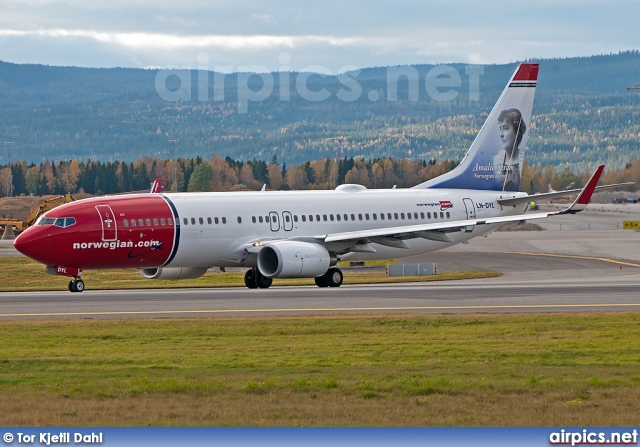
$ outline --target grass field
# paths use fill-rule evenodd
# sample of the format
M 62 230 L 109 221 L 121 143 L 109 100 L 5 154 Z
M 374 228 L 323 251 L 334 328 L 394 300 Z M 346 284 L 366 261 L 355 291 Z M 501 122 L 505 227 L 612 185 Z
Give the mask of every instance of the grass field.
M 638 425 L 640 418 L 640 313 L 604 313 L 600 314 L 455 315 L 382 315 L 309 317 L 219 318 L 132 320 L 29 321 L 4 321 L 0 323 L 0 425 L 253 426 L 424 426 L 444 425 L 477 426 L 547 426 Z
M 138 271 L 134 269 L 126 270 L 91 270 L 84 272 L 82 277 L 86 285 L 86 290 L 157 288 L 212 287 L 244 287 L 244 271 L 236 271 L 225 273 L 218 272 L 208 273 L 199 279 L 176 281 L 150 280 L 142 277 Z M 44 266 L 25 257 L 2 257 L 0 261 L 0 291 L 43 291 L 66 290 L 70 278 L 46 274 Z M 430 276 L 402 277 L 388 277 L 382 272 L 372 272 L 366 269 L 357 269 L 344 271 L 344 284 L 377 283 L 387 283 L 437 281 L 495 277 L 502 274 L 492 271 L 477 271 L 445 272 Z M 279 279 L 275 278 L 274 285 L 314 285 L 314 278 L 290 279 Z

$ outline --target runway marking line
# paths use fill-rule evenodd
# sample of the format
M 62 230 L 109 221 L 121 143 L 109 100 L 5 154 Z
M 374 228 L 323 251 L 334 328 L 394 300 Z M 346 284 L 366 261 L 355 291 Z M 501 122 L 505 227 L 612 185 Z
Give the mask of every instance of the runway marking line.
M 486 310 L 509 309 L 541 309 L 564 308 L 602 308 L 611 307 L 615 308 L 640 307 L 640 303 L 620 303 L 618 304 L 558 304 L 524 305 L 448 306 L 423 306 L 359 308 L 355 307 L 335 308 L 297 308 L 238 310 L 184 310 L 134 311 L 90 312 L 70 312 L 7 314 L 0 314 L 0 318 L 17 317 L 48 317 L 71 316 L 144 315 L 196 314 L 250 313 L 287 312 L 313 312 L 346 311 L 399 311 L 422 310 Z
M 633 267 L 640 268 L 640 264 L 626 261 L 621 261 L 613 259 L 601 257 L 597 257 L 577 255 L 569 255 L 549 253 L 525 252 L 510 252 L 494 250 L 485 250 L 483 251 L 465 251 L 465 253 L 483 253 L 506 254 L 526 255 L 533 256 L 552 257 L 576 259 L 594 260 L 604 262 Z

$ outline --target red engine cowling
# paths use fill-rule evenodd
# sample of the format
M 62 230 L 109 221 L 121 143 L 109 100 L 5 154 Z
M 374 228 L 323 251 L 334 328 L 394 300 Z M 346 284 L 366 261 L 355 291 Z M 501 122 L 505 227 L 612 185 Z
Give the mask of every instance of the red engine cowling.
M 204 275 L 208 269 L 208 267 L 176 267 L 166 268 L 145 268 L 139 270 L 142 276 L 148 279 L 161 280 L 174 280 L 195 279 Z
M 277 241 L 263 245 L 258 254 L 257 265 L 261 274 L 267 277 L 277 277 L 281 278 L 294 277 L 314 277 L 324 274 L 330 266 L 331 258 L 329 253 L 325 247 L 318 244 L 295 241 Z

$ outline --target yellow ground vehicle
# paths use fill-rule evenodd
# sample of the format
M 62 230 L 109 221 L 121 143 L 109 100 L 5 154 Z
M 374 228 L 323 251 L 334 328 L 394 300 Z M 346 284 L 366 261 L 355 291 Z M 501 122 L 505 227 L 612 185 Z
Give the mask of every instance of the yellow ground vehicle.
M 49 198 L 43 200 L 34 207 L 26 220 L 14 219 L 0 219 L 0 226 L 13 226 L 16 231 L 21 231 L 34 224 L 41 215 L 54 208 L 61 205 L 75 200 L 71 194 L 67 194 Z

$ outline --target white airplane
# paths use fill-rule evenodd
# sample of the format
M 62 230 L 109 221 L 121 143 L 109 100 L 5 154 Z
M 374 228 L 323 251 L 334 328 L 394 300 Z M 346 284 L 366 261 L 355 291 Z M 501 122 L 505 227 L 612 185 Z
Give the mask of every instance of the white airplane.
M 190 279 L 200 277 L 211 267 L 248 267 L 244 283 L 250 288 L 269 288 L 273 278 L 313 277 L 319 287 L 339 287 L 344 277 L 336 262 L 395 259 L 442 249 L 488 233 L 504 222 L 528 220 L 581 211 L 588 203 L 605 166 L 600 166 L 569 208 L 558 212 L 526 214 L 528 203 L 539 198 L 566 195 L 567 191 L 530 196 L 518 191 L 532 108 L 539 64 L 523 63 L 516 70 L 459 166 L 446 174 L 410 188 L 370 190 L 360 185 L 346 184 L 329 191 L 276 191 L 213 193 L 157 193 L 99 197 L 69 203 L 45 213 L 36 224 L 23 232 L 15 241 L 15 249 L 46 266 L 46 272 L 75 278 L 69 282 L 69 291 L 80 292 L 86 288 L 81 278 L 83 270 L 96 269 L 137 268 L 144 277 L 151 279 Z

